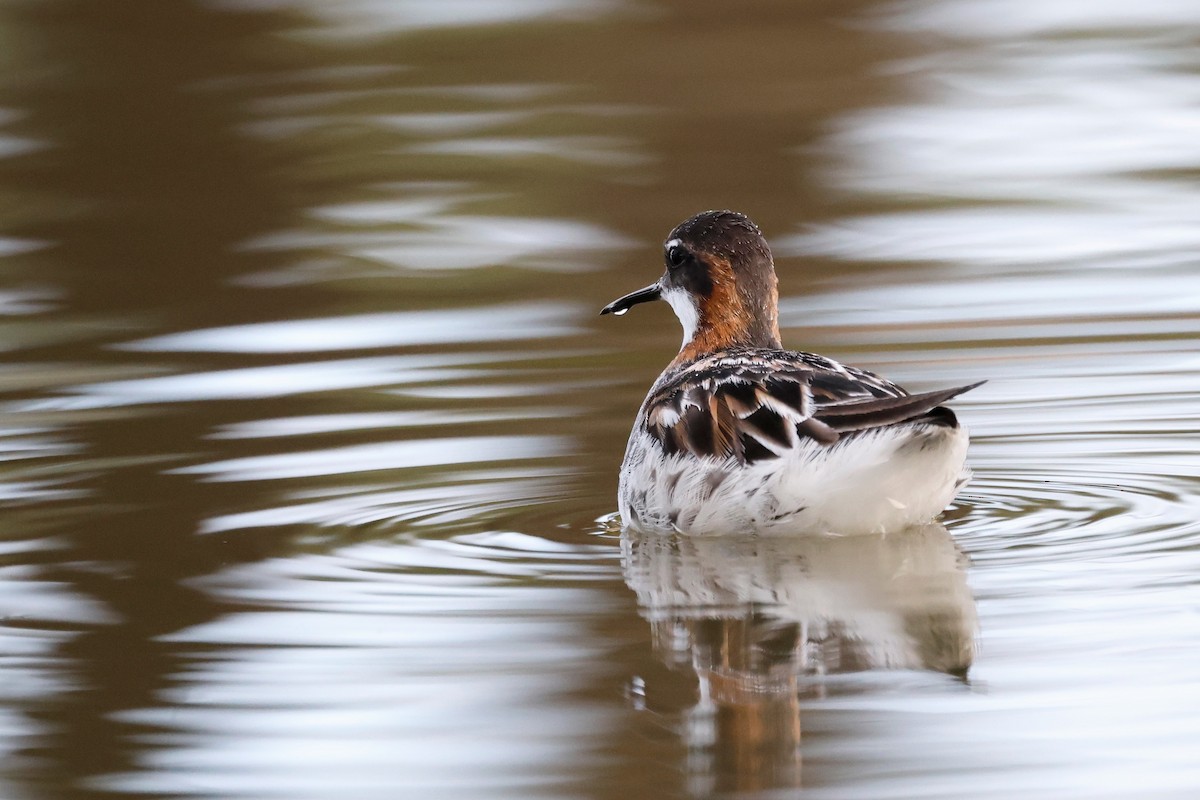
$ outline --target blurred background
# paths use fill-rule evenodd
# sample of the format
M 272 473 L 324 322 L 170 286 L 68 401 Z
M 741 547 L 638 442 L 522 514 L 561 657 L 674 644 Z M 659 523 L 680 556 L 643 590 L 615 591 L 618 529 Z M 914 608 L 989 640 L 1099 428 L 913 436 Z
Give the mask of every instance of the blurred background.
M 0 677 L 0 798 L 654 798 L 673 797 L 1190 799 L 1200 794 L 1200 404 L 1200 5 L 1188 0 L 862 0 L 728 3 L 711 0 L 9 0 L 0 5 Z M 678 346 L 680 329 L 664 303 L 601 320 L 599 307 L 661 273 L 661 239 L 679 220 L 706 208 L 737 208 L 759 222 L 777 253 L 785 343 L 880 371 L 914 390 L 989 379 L 954 405 L 973 432 L 974 481 L 941 523 L 897 536 L 788 541 L 643 541 L 614 527 L 616 473 L 631 420 L 647 387 Z

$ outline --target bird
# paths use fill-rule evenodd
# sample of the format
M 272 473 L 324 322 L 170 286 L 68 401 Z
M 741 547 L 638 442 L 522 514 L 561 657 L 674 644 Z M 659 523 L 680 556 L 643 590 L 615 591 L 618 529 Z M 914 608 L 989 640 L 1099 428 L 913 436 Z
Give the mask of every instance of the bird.
M 612 301 L 600 313 L 620 316 L 636 305 L 662 299 L 670 305 L 684 329 L 681 348 L 652 385 L 635 418 L 619 474 L 618 507 L 622 526 L 639 532 L 699 535 L 824 533 L 829 534 L 877 533 L 903 529 L 935 519 L 950 503 L 971 475 L 965 464 L 969 435 L 945 402 L 985 382 L 913 394 L 880 375 L 813 353 L 783 349 L 778 322 L 778 283 L 771 251 L 758 226 L 742 213 L 724 210 L 699 213 L 674 227 L 663 244 L 664 272 L 657 282 Z

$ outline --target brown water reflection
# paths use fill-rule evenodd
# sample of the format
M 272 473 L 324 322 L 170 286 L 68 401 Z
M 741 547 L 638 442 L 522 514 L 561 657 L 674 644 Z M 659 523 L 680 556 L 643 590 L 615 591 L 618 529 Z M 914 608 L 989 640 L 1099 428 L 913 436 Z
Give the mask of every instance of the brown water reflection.
M 49 2 L 0 9 L 5 68 L 0 81 L 0 499 L 0 797 L 657 797 L 804 789 L 804 797 L 1190 797 L 1200 788 L 1196 616 L 1200 275 L 1195 255 L 1197 15 L 1189 3 L 1005 6 L 966 2 L 775 4 L 560 2 Z M 607 528 L 622 445 L 637 401 L 679 340 L 666 308 L 614 322 L 594 316 L 618 288 L 655 274 L 657 240 L 678 220 L 702 208 L 729 206 L 752 213 L 779 253 L 786 341 L 879 369 L 913 387 L 990 378 L 960 409 L 975 431 L 976 482 L 941 526 L 899 537 L 775 542 L 624 540 Z
M 883 669 L 928 670 L 965 678 L 974 658 L 977 623 L 975 606 L 965 580 L 965 559 L 943 525 L 937 524 L 886 536 L 738 539 L 643 536 L 627 532 L 621 541 L 626 582 L 637 595 L 642 615 L 650 622 L 655 654 L 686 682 L 696 685 L 696 699 L 686 710 L 683 728 L 689 748 L 689 789 L 696 794 L 760 791 L 802 784 L 801 755 L 802 709 L 805 702 L 841 689 L 831 676 Z M 641 708 L 654 708 L 659 687 L 635 676 L 632 689 Z

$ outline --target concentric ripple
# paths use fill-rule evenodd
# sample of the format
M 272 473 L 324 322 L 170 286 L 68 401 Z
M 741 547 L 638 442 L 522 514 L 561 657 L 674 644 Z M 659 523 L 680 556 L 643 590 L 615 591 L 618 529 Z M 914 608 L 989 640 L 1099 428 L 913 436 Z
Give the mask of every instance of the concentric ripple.
M 979 474 L 959 502 L 966 507 L 954 527 L 955 536 L 980 564 L 1090 559 L 1120 558 L 1187 550 L 1200 544 L 1200 479 L 1178 475 L 1141 472 L 1124 474 L 1115 471 L 1069 472 L 1042 469 L 1036 476 L 993 470 Z

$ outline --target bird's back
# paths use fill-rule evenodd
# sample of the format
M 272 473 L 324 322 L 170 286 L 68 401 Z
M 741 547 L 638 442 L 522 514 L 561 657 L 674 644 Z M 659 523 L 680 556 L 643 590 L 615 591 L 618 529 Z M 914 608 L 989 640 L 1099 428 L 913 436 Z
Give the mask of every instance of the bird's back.
M 755 348 L 734 348 L 668 368 L 651 389 L 636 419 L 622 467 L 619 501 L 625 523 L 644 529 L 713 533 L 747 530 L 774 531 L 818 528 L 844 532 L 870 531 L 926 521 L 944 509 L 962 483 L 967 437 L 952 411 L 939 404 L 974 386 L 913 394 L 878 376 L 811 353 Z

